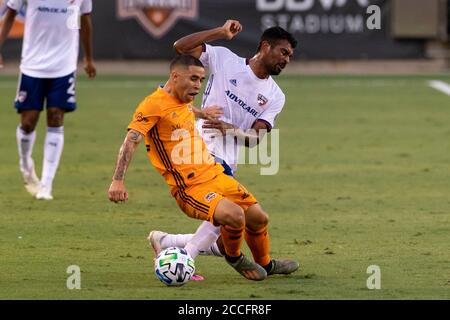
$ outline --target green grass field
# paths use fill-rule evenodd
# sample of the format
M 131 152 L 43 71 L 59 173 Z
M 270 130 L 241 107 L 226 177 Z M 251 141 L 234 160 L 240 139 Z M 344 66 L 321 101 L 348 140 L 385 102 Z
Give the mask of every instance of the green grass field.
M 290 276 L 276 276 L 259 283 L 247 281 L 217 257 L 200 257 L 196 259 L 197 270 L 207 279 L 202 282 L 192 282 L 180 288 L 166 288 L 153 274 L 152 253 L 145 238 L 150 230 L 158 229 L 176 233 L 191 233 L 199 223 L 186 217 L 178 208 L 163 180 L 149 164 L 142 145 L 128 172 L 127 183 L 130 199 L 125 205 L 108 202 L 107 193 L 118 149 L 123 140 L 126 127 L 138 102 L 166 77 L 101 77 L 91 82 L 80 76 L 78 83 L 78 111 L 65 117 L 65 146 L 60 167 L 54 185 L 54 201 L 40 202 L 30 197 L 23 187 L 19 170 L 15 134 L 18 118 L 12 106 L 17 84 L 17 77 L 0 76 L 0 299 L 450 299 L 450 97 L 427 86 L 428 79 L 439 79 L 450 83 L 450 77 L 345 77 L 281 76 L 278 82 L 288 96 L 286 106 L 277 123 L 280 133 L 280 170 L 276 176 L 261 176 L 257 165 L 242 165 L 237 178 L 249 188 L 270 214 L 271 252 L 274 257 L 291 257 L 301 261 L 301 270 Z M 66 268 L 77 264 L 81 269 L 81 290 L 68 290 Z M 381 290 L 368 290 L 366 268 L 377 264 L 381 269 Z M 39 124 L 34 157 L 40 175 L 45 124 L 44 116 Z

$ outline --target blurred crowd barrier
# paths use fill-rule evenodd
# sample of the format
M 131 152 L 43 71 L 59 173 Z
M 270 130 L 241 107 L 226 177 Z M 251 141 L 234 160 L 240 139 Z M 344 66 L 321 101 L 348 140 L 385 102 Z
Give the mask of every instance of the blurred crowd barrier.
M 163 60 L 170 59 L 174 54 L 172 45 L 175 40 L 190 33 L 222 25 L 226 19 L 238 19 L 244 28 L 240 35 L 225 45 L 242 56 L 251 56 L 255 51 L 261 32 L 267 27 L 279 25 L 291 32 L 300 42 L 294 58 L 301 60 L 320 60 L 433 59 L 448 59 L 448 26 L 449 4 L 447 0 L 229 0 L 225 1 L 211 0 L 95 0 L 93 13 L 94 35 L 94 50 L 96 59 L 113 60 L 133 59 L 138 60 L 156 59 Z M 10 39 L 4 46 L 3 53 L 5 60 L 17 59 L 20 55 L 21 43 L 20 39 L 25 17 L 20 15 Z M 5 0 L 0 0 L 0 13 L 5 10 Z

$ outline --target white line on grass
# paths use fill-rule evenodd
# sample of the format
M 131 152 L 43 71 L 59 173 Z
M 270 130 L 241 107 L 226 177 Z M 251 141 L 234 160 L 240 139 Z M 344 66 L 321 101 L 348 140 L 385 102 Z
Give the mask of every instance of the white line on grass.
M 434 80 L 430 81 L 429 82 L 429 86 L 441 92 L 450 96 L 450 85 L 442 81 Z

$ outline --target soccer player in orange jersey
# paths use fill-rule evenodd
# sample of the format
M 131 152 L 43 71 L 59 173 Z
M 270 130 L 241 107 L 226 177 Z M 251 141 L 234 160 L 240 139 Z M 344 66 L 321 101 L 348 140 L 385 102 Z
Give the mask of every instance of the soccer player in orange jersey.
M 220 226 L 225 250 L 225 258 L 228 263 L 247 279 L 259 281 L 265 279 L 272 263 L 269 253 L 268 217 L 252 194 L 236 180 L 224 174 L 223 167 L 215 162 L 195 127 L 195 118 L 191 105 L 195 97 L 199 92 L 206 74 L 203 65 L 197 58 L 187 55 L 179 55 L 170 64 L 170 77 L 167 83 L 143 100 L 138 107 L 128 128 L 129 130 L 120 149 L 112 181 L 108 192 L 110 201 L 119 202 L 128 200 L 128 193 L 124 184 L 125 173 L 130 163 L 132 156 L 140 142 L 145 139 L 150 160 L 153 165 L 164 178 L 169 186 L 172 195 L 183 212 L 193 218 L 209 221 L 215 225 Z M 240 248 L 245 235 L 246 241 L 251 251 L 255 261 L 253 261 L 241 253 Z M 193 148 L 183 148 L 184 152 L 182 159 L 176 156 L 181 143 Z M 286 259 L 283 263 L 298 263 Z M 185 249 L 189 252 L 190 248 L 186 245 Z M 190 151 L 187 155 L 186 150 Z

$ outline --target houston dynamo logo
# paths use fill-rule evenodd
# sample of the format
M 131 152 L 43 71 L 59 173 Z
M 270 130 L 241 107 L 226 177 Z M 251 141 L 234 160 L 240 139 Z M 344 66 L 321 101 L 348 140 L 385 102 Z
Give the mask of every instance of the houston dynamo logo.
M 118 17 L 124 19 L 131 18 L 135 18 L 147 32 L 156 38 L 160 38 L 171 29 L 179 18 L 183 18 L 194 19 L 198 17 L 198 0 L 117 0 L 117 13 Z

